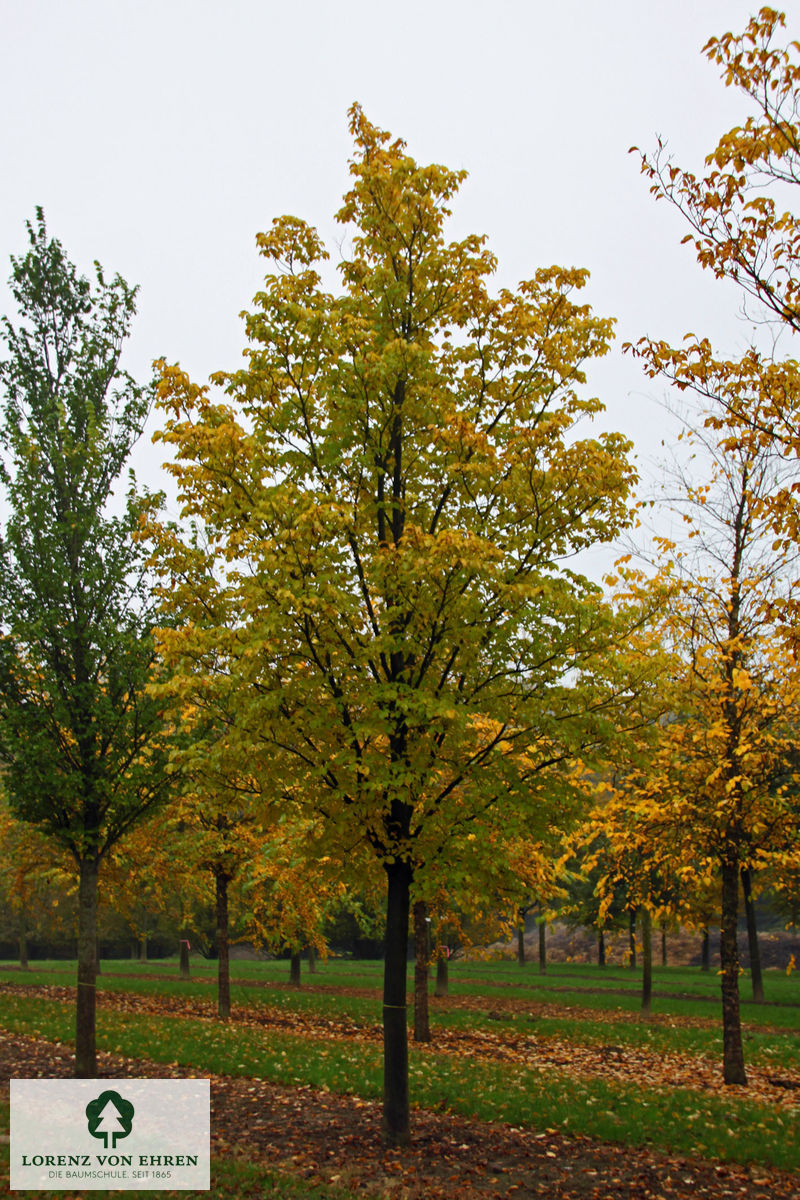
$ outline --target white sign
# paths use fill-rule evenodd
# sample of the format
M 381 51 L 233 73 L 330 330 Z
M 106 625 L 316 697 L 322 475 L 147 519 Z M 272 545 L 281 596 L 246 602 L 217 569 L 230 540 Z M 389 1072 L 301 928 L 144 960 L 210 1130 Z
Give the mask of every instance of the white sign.
M 144 1189 L 201 1190 L 210 1188 L 210 1085 L 208 1079 L 116 1079 L 10 1079 L 10 1185 L 12 1190 L 129 1190 Z

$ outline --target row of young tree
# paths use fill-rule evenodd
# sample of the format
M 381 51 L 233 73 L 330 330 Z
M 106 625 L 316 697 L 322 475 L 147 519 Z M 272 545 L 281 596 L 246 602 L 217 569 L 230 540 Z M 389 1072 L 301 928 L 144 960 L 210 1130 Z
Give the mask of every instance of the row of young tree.
M 338 215 L 348 238 L 333 291 L 319 234 L 297 217 L 280 217 L 257 241 L 268 271 L 246 321 L 246 366 L 199 387 L 177 366 L 159 362 L 155 394 L 181 510 L 168 522 L 159 497 L 118 485 L 155 393 L 124 373 L 119 360 L 135 309 L 135 291 L 119 278 L 82 279 L 37 215 L 26 257 L 12 260 L 17 322 L 4 322 L 2 476 L 8 508 L 0 546 L 0 751 L 10 806 L 74 860 L 79 904 L 76 1073 L 95 1073 L 96 920 L 99 868 L 129 853 L 137 824 L 156 811 L 214 876 L 217 913 L 224 914 L 230 882 L 285 879 L 287 896 L 316 898 L 377 876 L 384 885 L 384 1133 L 390 1143 L 409 1139 L 406 962 L 412 900 L 452 911 L 489 906 L 520 875 L 531 892 L 551 878 L 555 846 L 578 826 L 603 833 L 621 876 L 647 911 L 679 912 L 684 898 L 719 884 L 726 1081 L 743 1084 L 736 939 L 740 872 L 769 870 L 784 890 L 797 887 L 795 560 L 799 534 L 794 477 L 799 448 L 797 363 L 756 349 L 730 362 L 697 338 L 676 349 L 654 339 L 629 347 L 649 372 L 694 397 L 685 428 L 702 472 L 679 487 L 686 539 L 656 538 L 654 571 L 636 571 L 623 562 L 604 589 L 576 569 L 581 550 L 619 537 L 636 517 L 628 439 L 579 428 L 603 408 L 586 390 L 586 362 L 608 351 L 613 326 L 580 301 L 586 271 L 543 267 L 514 290 L 489 288 L 496 262 L 480 236 L 448 243 L 445 224 L 463 173 L 419 164 L 353 105 L 351 183 Z M 749 119 L 721 139 L 699 179 L 657 154 L 641 159 L 653 191 L 684 213 L 702 266 L 735 281 L 787 337 L 797 332 L 798 224 L 768 190 L 800 179 L 797 45 L 776 46 L 782 15 L 764 8 L 741 35 L 712 39 L 705 51 L 752 103 Z
M 231 878 L 223 912 L 217 909 L 217 857 L 185 828 L 157 814 L 134 831 L 105 862 L 98 906 L 97 961 L 130 958 L 143 963 L 179 957 L 183 974 L 189 978 L 188 957 L 220 962 L 219 1013 L 226 1017 L 231 978 L 221 946 L 238 946 L 245 956 L 289 959 L 291 980 L 297 983 L 298 959 L 306 957 L 313 973 L 319 957 L 382 958 L 385 914 L 378 877 L 363 880 L 357 891 L 331 879 L 331 887 L 302 888 L 270 842 L 252 841 L 241 867 Z M 502 890 L 473 897 L 474 907 L 455 910 L 450 897 L 415 901 L 411 933 L 427 978 L 430 965 L 437 963 L 440 988 L 447 988 L 446 964 L 454 955 L 467 961 L 516 958 L 521 966 L 533 960 L 545 974 L 550 960 L 636 968 L 653 956 L 653 937 L 659 935 L 661 962 L 693 963 L 706 972 L 717 959 L 710 932 L 720 926 L 719 897 L 712 881 L 706 891 L 696 888 L 674 901 L 683 877 L 662 878 L 643 904 L 640 883 L 619 859 L 609 838 L 595 822 L 580 828 L 580 847 L 573 831 L 556 856 L 533 842 L 523 848 L 527 864 L 539 858 L 540 870 L 507 875 Z M 0 867 L 0 955 L 27 970 L 32 960 L 74 958 L 77 941 L 77 879 L 69 856 L 55 857 L 50 841 L 10 812 L 7 802 L 0 800 L 0 841 L 10 852 Z M 798 894 L 769 872 L 756 876 L 744 869 L 741 892 L 754 1002 L 764 1001 L 759 930 L 767 931 L 767 963 L 791 970 L 792 937 L 775 939 L 776 929 L 799 927 Z M 531 955 L 531 938 L 539 944 Z

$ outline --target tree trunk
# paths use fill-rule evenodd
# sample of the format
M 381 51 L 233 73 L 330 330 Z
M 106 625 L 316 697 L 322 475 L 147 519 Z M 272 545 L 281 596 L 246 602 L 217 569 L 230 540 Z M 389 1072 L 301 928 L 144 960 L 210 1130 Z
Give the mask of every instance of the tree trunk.
M 444 948 L 440 946 L 438 951 L 437 960 L 437 969 L 435 995 L 438 997 L 445 997 L 448 993 L 448 960 Z
M 82 858 L 79 863 L 78 938 L 78 960 L 76 1022 L 75 1078 L 95 1078 L 97 1074 L 96 1049 L 96 960 L 98 881 L 99 865 L 96 857 Z
M 217 871 L 215 875 L 216 907 L 216 930 L 218 953 L 218 1014 L 221 1020 L 229 1019 L 231 1010 L 230 991 L 228 886 L 231 877 L 223 871 Z
M 289 981 L 291 986 L 297 987 L 301 986 L 301 951 L 292 951 L 290 958 L 290 976 Z
M 317 955 L 315 946 L 313 944 L 309 944 L 308 949 L 308 970 L 310 975 L 316 973 L 316 969 Z
M 666 925 L 662 923 L 661 930 L 661 965 L 665 967 L 668 965 L 667 940 L 667 930 Z
M 597 931 L 598 953 L 598 966 L 604 968 L 606 964 L 606 951 L 605 946 L 604 931 L 601 929 Z
M 389 1145 L 407 1144 L 410 1140 L 407 1017 L 406 1013 L 408 934 L 410 907 L 410 891 L 413 873 L 410 863 L 397 859 L 386 864 L 387 884 L 387 906 L 384 971 L 383 1006 L 384 1052 L 384 1094 L 382 1130 L 385 1143 Z
M 520 966 L 525 966 L 525 924 L 524 913 L 520 909 L 519 919 L 517 927 L 517 961 Z
M 538 951 L 539 973 L 542 974 L 546 973 L 547 965 L 546 942 L 546 921 L 541 917 L 538 926 Z
M 139 941 L 139 963 L 145 963 L 148 961 L 148 937 L 146 929 L 140 934 Z
M 701 970 L 706 972 L 710 971 L 710 937 L 708 927 L 704 927 L 703 931 L 701 951 Z
M 629 966 L 631 970 L 635 970 L 637 965 L 636 958 L 636 911 L 633 909 L 629 909 L 629 951 L 630 957 Z
M 185 938 L 181 938 L 180 943 L 180 948 L 179 967 L 181 979 L 190 979 L 189 941 Z
M 426 902 L 421 900 L 414 903 L 413 910 L 415 949 L 414 990 L 414 1040 L 418 1042 L 431 1042 L 429 1019 L 428 992 L 429 961 L 427 907 Z
M 29 965 L 27 937 L 27 922 L 25 902 L 23 897 L 21 904 L 19 915 L 19 965 L 21 969 L 27 970 Z
M 643 1015 L 649 1017 L 651 1011 L 652 989 L 652 921 L 649 909 L 644 905 L 641 910 L 643 959 L 642 1002 L 641 1006 Z
M 720 939 L 720 960 L 722 972 L 723 1070 L 725 1083 L 745 1085 L 747 1081 L 744 1064 L 740 1017 L 738 980 L 739 966 L 737 942 L 739 875 L 737 863 L 728 861 L 722 863 L 722 905 Z
M 764 1003 L 764 998 L 763 980 L 755 910 L 752 898 L 752 875 L 749 867 L 743 867 L 741 871 L 741 877 L 747 926 L 753 999 L 754 1003 Z

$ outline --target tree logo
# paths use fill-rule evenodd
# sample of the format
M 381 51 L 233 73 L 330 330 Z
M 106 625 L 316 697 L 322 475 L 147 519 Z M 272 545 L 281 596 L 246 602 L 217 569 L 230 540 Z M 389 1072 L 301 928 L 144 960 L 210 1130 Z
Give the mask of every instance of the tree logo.
M 131 1132 L 135 1107 L 113 1090 L 106 1090 L 88 1104 L 85 1111 L 88 1122 L 88 1129 L 92 1136 L 103 1139 L 105 1148 L 115 1149 L 118 1139 L 127 1137 Z

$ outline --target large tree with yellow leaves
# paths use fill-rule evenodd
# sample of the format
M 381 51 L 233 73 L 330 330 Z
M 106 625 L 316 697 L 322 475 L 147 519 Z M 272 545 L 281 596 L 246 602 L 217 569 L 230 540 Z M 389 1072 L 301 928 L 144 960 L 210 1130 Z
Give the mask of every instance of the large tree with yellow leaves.
M 323 286 L 325 251 L 316 230 L 295 217 L 282 217 L 257 239 L 269 271 L 246 321 L 246 367 L 213 378 L 228 399 L 197 386 L 178 368 L 164 366 L 159 395 L 184 511 L 204 533 L 191 545 L 169 529 L 160 534 L 167 603 L 192 618 L 163 639 L 186 705 L 223 684 L 245 753 L 291 797 L 314 805 L 339 849 L 367 843 L 386 873 L 387 913 L 384 995 L 385 1068 L 384 1133 L 390 1143 L 409 1139 L 405 958 L 414 872 L 488 824 L 508 837 L 555 821 L 566 791 L 552 786 L 553 772 L 616 728 L 621 665 L 603 654 L 618 635 L 598 588 L 564 564 L 581 549 L 612 538 L 627 519 L 632 470 L 622 435 L 581 436 L 577 424 L 602 408 L 584 389 L 584 361 L 607 352 L 613 325 L 578 300 L 587 272 L 556 267 L 539 270 L 514 291 L 488 288 L 496 262 L 479 236 L 446 242 L 445 221 L 464 172 L 418 164 L 354 105 L 352 184 L 337 215 L 349 237 L 340 266 L 343 287 L 334 295 Z

